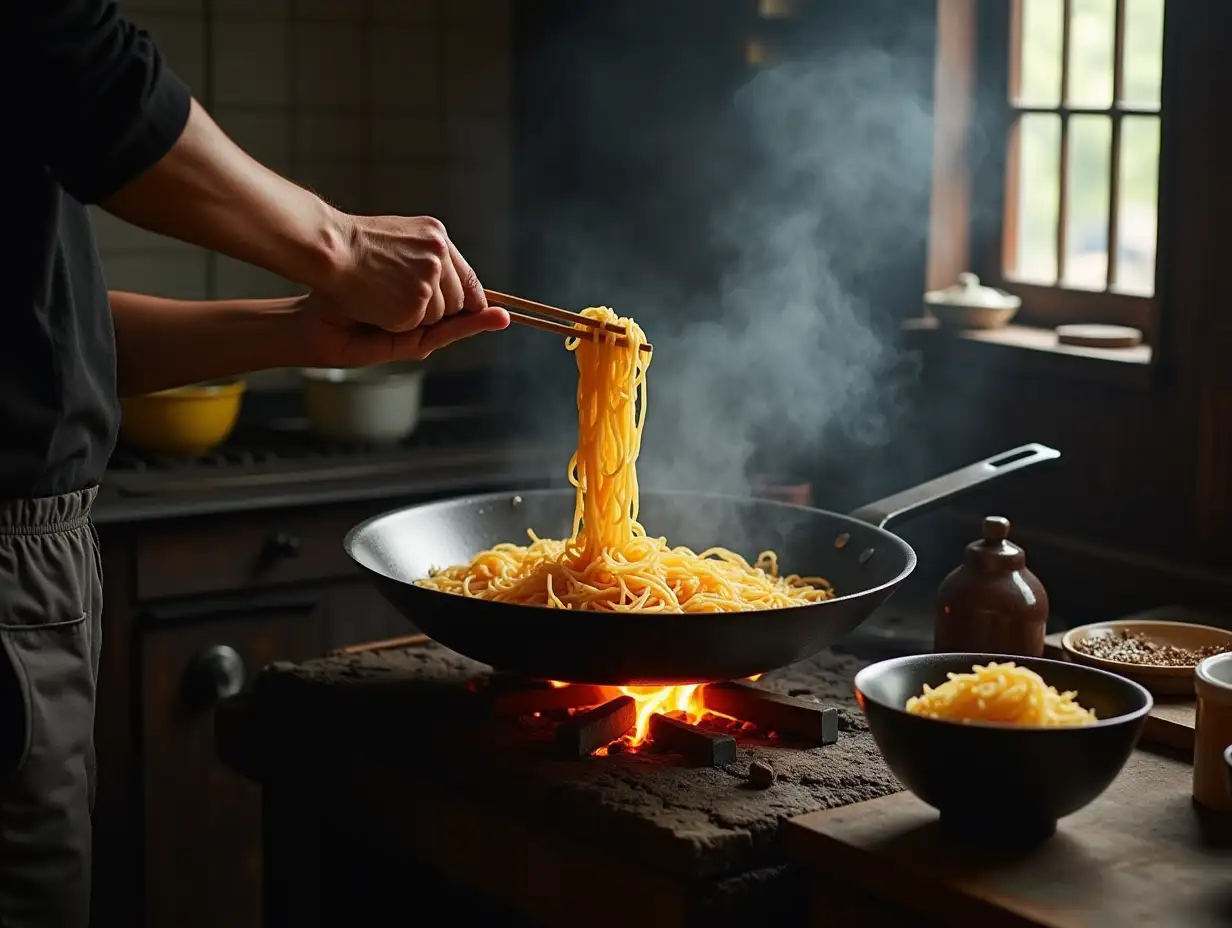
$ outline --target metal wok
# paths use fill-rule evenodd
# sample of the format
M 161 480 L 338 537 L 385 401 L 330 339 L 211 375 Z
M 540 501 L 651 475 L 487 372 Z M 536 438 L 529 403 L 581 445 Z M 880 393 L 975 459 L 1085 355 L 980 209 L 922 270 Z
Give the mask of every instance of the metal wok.
M 667 685 L 740 679 L 799 661 L 829 646 L 867 618 L 916 567 L 916 554 L 906 542 L 883 527 L 893 519 L 920 511 L 987 481 L 1060 456 L 1058 451 L 1032 443 L 995 456 L 844 515 L 771 501 L 691 493 L 642 493 L 640 519 L 650 533 L 699 551 L 718 544 L 752 558 L 765 549 L 776 550 L 783 571 L 829 578 L 837 594 L 834 599 L 790 609 L 714 614 L 656 614 L 581 612 L 496 603 L 428 590 L 413 584 L 433 568 L 468 562 L 476 553 L 502 542 L 522 542 L 529 527 L 542 537 L 569 537 L 574 507 L 574 489 L 492 494 L 410 506 L 374 517 L 351 529 L 343 544 L 381 593 L 423 632 L 446 647 L 499 669 L 537 678 L 583 683 Z

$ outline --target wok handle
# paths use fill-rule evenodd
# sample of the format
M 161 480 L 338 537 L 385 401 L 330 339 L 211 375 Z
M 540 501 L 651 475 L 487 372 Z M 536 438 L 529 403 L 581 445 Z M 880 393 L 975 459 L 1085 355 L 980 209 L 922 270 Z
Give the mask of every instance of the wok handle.
M 1039 463 L 1060 458 L 1060 451 L 1037 443 L 1031 443 L 993 456 L 888 497 L 861 507 L 851 513 L 852 517 L 879 527 L 884 527 L 890 522 L 908 514 L 917 514 L 949 500 L 987 481 Z

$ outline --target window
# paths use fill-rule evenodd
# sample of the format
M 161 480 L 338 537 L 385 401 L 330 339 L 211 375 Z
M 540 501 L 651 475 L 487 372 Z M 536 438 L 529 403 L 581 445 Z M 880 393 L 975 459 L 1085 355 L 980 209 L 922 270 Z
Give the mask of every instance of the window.
M 1023 296 L 1023 321 L 1051 325 L 1066 321 L 1119 322 L 1153 330 L 1162 98 L 1164 0 L 1007 0 L 979 4 L 977 121 L 989 131 L 990 151 L 977 170 L 972 217 L 976 264 L 983 276 Z

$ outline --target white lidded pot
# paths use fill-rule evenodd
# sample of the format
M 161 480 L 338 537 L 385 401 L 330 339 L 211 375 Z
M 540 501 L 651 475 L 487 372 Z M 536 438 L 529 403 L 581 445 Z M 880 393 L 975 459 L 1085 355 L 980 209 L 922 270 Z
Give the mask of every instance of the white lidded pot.
M 414 361 L 357 368 L 306 368 L 301 370 L 306 409 L 311 425 L 324 438 L 342 442 L 372 444 L 394 444 L 407 438 L 419 424 L 425 369 Z
M 959 283 L 943 289 L 930 291 L 924 294 L 924 307 L 945 327 L 975 329 L 992 329 L 1007 325 L 1021 306 L 1021 299 L 1017 296 L 998 289 L 982 285 L 976 274 L 966 272 L 959 274 Z

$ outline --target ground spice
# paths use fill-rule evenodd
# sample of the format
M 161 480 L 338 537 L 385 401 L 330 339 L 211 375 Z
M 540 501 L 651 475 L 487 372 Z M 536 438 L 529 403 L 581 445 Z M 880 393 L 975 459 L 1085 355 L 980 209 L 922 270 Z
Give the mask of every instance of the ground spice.
M 1092 636 L 1074 643 L 1075 650 L 1099 659 L 1130 664 L 1175 667 L 1193 667 L 1207 657 L 1232 650 L 1228 646 L 1209 645 L 1194 649 L 1178 647 L 1155 641 L 1142 634 L 1120 630 L 1109 634 Z

